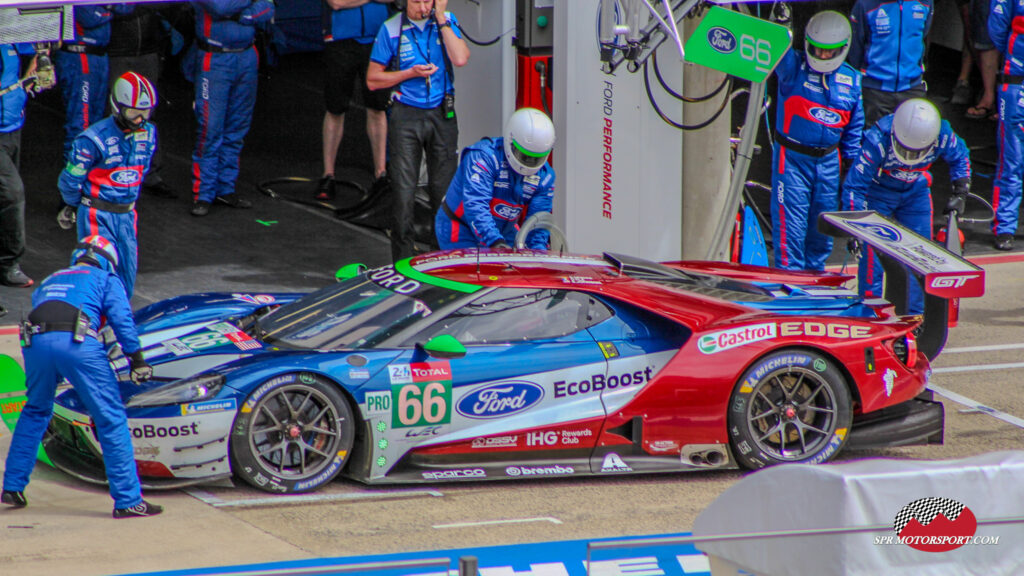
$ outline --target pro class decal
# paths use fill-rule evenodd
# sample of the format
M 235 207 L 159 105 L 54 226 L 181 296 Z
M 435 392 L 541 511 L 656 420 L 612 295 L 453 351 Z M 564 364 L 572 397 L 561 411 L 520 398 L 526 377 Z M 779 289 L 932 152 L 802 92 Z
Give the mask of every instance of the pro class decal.
M 389 366 L 389 376 L 392 387 L 392 427 L 399 428 L 445 424 L 450 423 L 452 402 L 452 374 L 448 361 L 395 365 Z
M 777 334 L 775 323 L 765 323 L 706 334 L 699 339 L 698 347 L 703 354 L 712 354 L 751 343 L 775 338 Z

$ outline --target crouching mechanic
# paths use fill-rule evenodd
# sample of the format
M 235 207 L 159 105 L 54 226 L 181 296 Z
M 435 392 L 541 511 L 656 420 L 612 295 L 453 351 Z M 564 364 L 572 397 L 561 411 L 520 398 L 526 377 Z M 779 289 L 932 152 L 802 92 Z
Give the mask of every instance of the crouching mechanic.
M 953 210 L 963 213 L 964 201 L 970 189 L 971 170 L 968 150 L 964 142 L 941 117 L 936 107 L 925 99 L 915 98 L 903 102 L 893 114 L 884 117 L 865 133 L 860 157 L 847 176 L 843 188 L 843 206 L 850 210 L 874 210 L 899 222 L 925 238 L 931 239 L 933 206 L 930 186 L 932 179 L 929 169 L 936 158 L 941 156 L 949 166 L 953 192 L 944 211 L 948 213 Z M 882 296 L 882 267 L 870 248 L 860 261 L 858 280 L 861 295 Z M 909 282 L 908 314 L 921 314 L 924 309 L 924 298 L 919 282 Z
M 814 15 L 807 24 L 805 33 L 806 53 L 789 50 L 775 70 L 778 80 L 778 100 L 773 157 L 771 212 L 775 266 L 782 269 L 822 271 L 832 250 L 832 238 L 818 231 L 817 222 L 821 212 L 836 210 L 839 204 L 841 162 L 850 163 L 859 156 L 864 121 L 860 73 L 844 62 L 850 46 L 851 30 L 847 18 L 836 11 L 824 11 Z
M 477 247 L 508 248 L 513 244 L 520 225 L 536 212 L 551 212 L 555 177 L 554 169 L 546 162 L 555 143 L 555 130 L 551 121 L 541 110 L 524 108 L 515 112 L 506 123 L 503 137 L 483 139 L 463 149 L 457 170 L 435 219 L 435 229 L 440 249 Z M 535 230 L 527 238 L 526 247 L 543 250 L 548 248 L 549 234 L 546 230 Z
M 91 416 L 101 446 L 110 493 L 114 500 L 113 518 L 131 518 L 159 514 L 163 508 L 143 500 L 135 462 L 131 437 L 117 379 L 110 366 L 104 346 L 97 337 L 101 317 L 106 319 L 130 361 L 132 380 L 139 384 L 152 377 L 152 369 L 144 359 L 132 314 L 122 284 L 114 272 L 118 265 L 118 255 L 114 245 L 104 237 L 93 235 L 81 240 L 71 255 L 71 266 L 47 277 L 32 295 L 33 308 L 21 329 L 23 354 L 27 379 L 27 400 L 15 430 L 7 457 L 3 483 L 2 502 L 19 508 L 28 505 L 24 492 L 35 464 L 39 446 L 53 411 L 53 401 L 58 381 L 64 377 L 70 382 Z
M 70 229 L 77 219 L 79 239 L 95 234 L 113 240 L 117 248 L 120 264 L 117 271 L 129 300 L 133 295 L 137 269 L 137 238 L 135 205 L 145 176 L 149 169 L 157 144 L 156 127 L 147 121 L 157 102 L 157 93 L 149 81 L 137 73 L 127 71 L 113 84 L 111 98 L 112 114 L 83 131 L 74 141 L 70 158 L 58 180 L 58 187 L 66 205 L 58 215 L 58 223 L 65 229 Z

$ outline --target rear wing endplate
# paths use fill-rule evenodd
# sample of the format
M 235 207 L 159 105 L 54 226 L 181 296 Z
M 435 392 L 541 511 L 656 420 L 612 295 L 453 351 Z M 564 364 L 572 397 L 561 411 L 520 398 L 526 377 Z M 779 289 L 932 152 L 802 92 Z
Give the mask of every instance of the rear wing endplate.
M 925 292 L 925 306 L 922 330 L 918 337 L 919 349 L 931 359 L 938 355 L 945 343 L 948 329 L 949 311 L 948 298 L 979 297 L 984 294 L 984 270 L 954 253 L 874 211 L 822 212 L 818 224 L 819 231 L 830 236 L 856 238 L 871 248 L 881 261 L 886 277 L 884 297 L 895 306 L 897 313 L 905 314 L 907 310 L 907 292 L 908 278 L 911 273 L 918 277 Z

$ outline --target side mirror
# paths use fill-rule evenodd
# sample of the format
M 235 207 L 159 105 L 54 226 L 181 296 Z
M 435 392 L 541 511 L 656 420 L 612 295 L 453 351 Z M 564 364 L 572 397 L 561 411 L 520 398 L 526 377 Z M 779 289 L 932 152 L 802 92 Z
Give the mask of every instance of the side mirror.
M 363 273 L 368 269 L 366 265 L 359 263 L 350 263 L 338 269 L 335 275 L 336 281 L 341 282 L 355 277 Z
M 423 345 L 423 349 L 432 357 L 443 359 L 449 359 L 460 358 L 466 355 L 467 352 L 465 346 L 454 337 L 450 335 L 445 334 L 433 338 Z

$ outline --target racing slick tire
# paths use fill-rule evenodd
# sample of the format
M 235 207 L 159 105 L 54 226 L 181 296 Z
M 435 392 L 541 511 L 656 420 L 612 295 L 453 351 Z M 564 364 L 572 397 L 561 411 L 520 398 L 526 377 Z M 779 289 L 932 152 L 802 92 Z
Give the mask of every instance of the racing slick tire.
M 851 396 L 845 378 L 831 360 L 814 352 L 799 349 L 778 351 L 760 358 L 749 368 L 735 385 L 728 407 L 728 429 L 732 450 L 739 464 L 749 470 L 782 463 L 821 463 L 832 459 L 846 443 L 852 421 Z
M 334 384 L 310 373 L 295 373 L 276 377 L 256 388 L 245 401 L 237 416 L 231 433 L 230 450 L 232 471 L 252 486 L 268 492 L 299 493 L 315 490 L 332 480 L 344 467 L 351 452 L 355 434 L 355 422 L 350 404 Z

